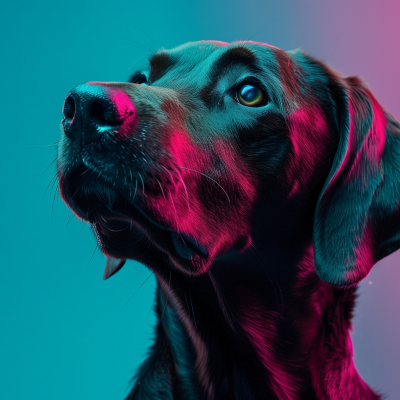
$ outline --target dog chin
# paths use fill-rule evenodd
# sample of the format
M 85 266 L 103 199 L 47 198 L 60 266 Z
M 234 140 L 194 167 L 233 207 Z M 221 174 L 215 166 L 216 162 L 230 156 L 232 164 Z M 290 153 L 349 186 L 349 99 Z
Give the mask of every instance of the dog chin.
M 92 224 L 99 244 L 104 255 L 118 260 L 131 259 L 142 263 L 152 269 L 157 268 L 171 268 L 178 270 L 187 275 L 198 275 L 206 271 L 212 261 L 205 249 L 194 240 L 182 233 L 178 233 L 163 227 L 156 223 L 152 222 L 151 218 L 145 215 L 142 211 L 136 210 L 135 217 L 125 215 L 115 211 L 106 216 L 102 215 L 96 222 Z
M 174 231 L 160 223 L 141 207 L 126 200 L 124 195 L 111 188 L 94 176 L 89 179 L 91 186 L 86 185 L 89 172 L 76 171 L 66 176 L 60 175 L 60 192 L 63 199 L 78 217 L 90 223 L 95 233 L 102 252 L 108 259 L 104 275 L 106 279 L 121 269 L 125 259 L 136 260 L 151 268 L 157 263 L 164 267 L 173 268 L 189 275 L 198 275 L 206 271 L 212 262 L 210 255 L 198 242 L 184 233 Z M 84 184 L 82 176 L 86 179 Z
M 179 234 L 171 231 L 156 234 L 148 227 L 145 229 L 139 227 L 137 221 L 128 217 L 114 216 L 110 218 L 101 218 L 102 222 L 91 223 L 92 225 L 102 252 L 107 258 L 106 268 L 104 274 L 104 279 L 106 279 L 121 269 L 127 259 L 135 260 L 145 265 L 154 271 L 162 273 L 170 269 L 182 272 L 186 275 L 198 275 L 205 272 L 211 264 L 212 261 L 208 255 L 189 238 L 183 234 Z

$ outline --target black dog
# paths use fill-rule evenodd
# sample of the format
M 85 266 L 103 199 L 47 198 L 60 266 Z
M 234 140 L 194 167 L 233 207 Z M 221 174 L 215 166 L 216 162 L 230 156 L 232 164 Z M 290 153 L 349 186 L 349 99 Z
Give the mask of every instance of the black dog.
M 400 125 L 379 104 L 363 83 L 356 77 L 343 78 L 327 66 L 300 51 L 286 52 L 265 44 L 251 42 L 225 43 L 211 41 L 186 44 L 170 51 L 160 51 L 151 58 L 148 70 L 135 73 L 128 83 L 90 83 L 74 88 L 65 100 L 58 161 L 59 183 L 62 197 L 77 215 L 92 225 L 103 253 L 107 256 L 105 279 L 122 267 L 126 259 L 135 259 L 153 270 L 158 282 L 156 309 L 160 322 L 156 327 L 156 340 L 146 361 L 141 366 L 128 399 L 210 399 L 349 400 L 381 398 L 360 377 L 354 365 L 350 333 L 356 286 L 368 273 L 375 262 L 400 248 Z

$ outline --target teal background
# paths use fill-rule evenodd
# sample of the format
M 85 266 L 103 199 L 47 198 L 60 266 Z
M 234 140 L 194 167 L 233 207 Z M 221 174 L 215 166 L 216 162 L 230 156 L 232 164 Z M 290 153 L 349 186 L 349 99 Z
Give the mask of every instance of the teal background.
M 207 39 L 229 41 L 250 39 L 269 43 L 287 50 L 299 47 L 330 64 L 344 74 L 358 74 L 364 78 L 378 99 L 396 118 L 400 119 L 399 95 L 400 91 L 399 21 L 400 7 L 397 1 L 308 0 L 264 1 L 260 0 L 186 1 L 72 1 L 65 2 L 41 1 L 2 2 L 0 6 L 1 53 L 0 64 L 1 77 L 0 118 L 1 207 L 0 346 L 0 399 L 80 400 L 123 399 L 134 371 L 142 360 L 151 341 L 155 317 L 151 311 L 155 282 L 152 276 L 131 299 L 150 271 L 136 263 L 130 263 L 108 281 L 102 280 L 105 259 L 96 248 L 96 241 L 86 225 L 72 218 L 57 194 L 52 217 L 51 212 L 54 192 L 46 188 L 55 173 L 54 165 L 46 169 L 56 155 L 55 148 L 47 146 L 57 141 L 63 100 L 72 87 L 88 81 L 124 81 L 133 70 L 145 64 L 147 56 L 160 47 L 170 48 L 188 41 Z M 400 399 L 399 373 L 400 369 L 400 289 L 400 253 L 398 252 L 379 263 L 361 285 L 360 296 L 356 310 L 354 340 L 357 368 L 369 384 L 387 394 L 389 400 Z

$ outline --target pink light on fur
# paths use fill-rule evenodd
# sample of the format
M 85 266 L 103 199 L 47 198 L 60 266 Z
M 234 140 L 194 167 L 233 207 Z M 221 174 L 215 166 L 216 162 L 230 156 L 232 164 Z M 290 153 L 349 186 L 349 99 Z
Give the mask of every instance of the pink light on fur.
M 158 216 L 160 221 L 177 232 L 177 239 L 187 246 L 179 234 L 183 233 L 194 239 L 205 249 L 209 255 L 207 262 L 197 254 L 193 254 L 191 261 L 196 270 L 200 273 L 205 272 L 214 258 L 228 250 L 240 239 L 244 247 L 249 246 L 251 242 L 249 231 L 248 217 L 255 195 L 256 178 L 243 163 L 233 145 L 221 139 L 211 144 L 197 144 L 184 128 L 178 128 L 165 132 L 163 146 L 170 155 L 170 160 L 164 162 L 164 178 L 168 178 L 168 182 L 164 181 L 159 182 L 165 193 L 148 197 L 145 202 L 154 215 Z M 183 116 L 176 115 L 175 121 L 179 121 Z M 175 107 L 174 112 L 178 114 L 182 113 Z M 208 196 L 203 196 L 203 192 L 208 192 Z
M 315 171 L 315 167 L 320 161 L 324 154 L 325 145 L 321 145 L 321 142 L 327 142 L 328 134 L 328 129 L 323 111 L 317 103 L 306 104 L 290 113 L 287 120 L 289 128 L 293 151 L 291 161 L 287 169 L 288 180 L 292 186 L 292 188 L 287 197 L 291 197 L 297 193 L 304 187 L 305 187 L 312 177 L 312 172 Z
M 262 304 L 258 304 L 256 299 L 250 297 L 245 301 L 246 307 L 241 313 L 241 324 L 247 336 L 254 348 L 259 358 L 266 370 L 266 379 L 273 390 L 277 395 L 280 400 L 300 400 L 297 395 L 299 388 L 299 384 L 294 376 L 287 372 L 285 366 L 279 361 L 275 352 L 276 346 L 275 344 L 278 340 L 278 332 L 276 324 L 277 320 L 277 313 L 265 309 Z
M 363 231 L 358 239 L 358 245 L 354 248 L 354 261 L 350 259 L 350 266 L 353 268 L 346 272 L 344 277 L 345 281 L 356 282 L 360 281 L 360 276 L 365 277 L 368 273 L 371 267 L 375 261 L 375 257 L 373 249 L 375 248 L 373 241 L 373 227 L 368 222 Z M 351 263 L 355 261 L 354 266 Z
M 110 83 L 102 82 L 91 81 L 86 84 L 93 85 L 99 85 L 109 98 L 113 105 L 113 109 L 119 122 L 118 128 L 114 131 L 117 136 L 122 136 L 129 137 L 134 128 L 134 126 L 137 121 L 137 116 L 135 108 L 130 98 L 123 90 L 110 85 Z

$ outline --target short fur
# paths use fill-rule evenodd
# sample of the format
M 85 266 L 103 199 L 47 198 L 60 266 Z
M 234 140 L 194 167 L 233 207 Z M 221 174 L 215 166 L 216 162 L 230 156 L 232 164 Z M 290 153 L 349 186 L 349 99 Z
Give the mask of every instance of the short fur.
M 127 258 L 137 260 L 150 268 L 156 276 L 156 339 L 145 362 L 140 366 L 127 400 L 156 399 L 238 399 L 320 400 L 381 399 L 380 395 L 365 384 L 355 368 L 350 333 L 356 286 L 377 261 L 400 248 L 400 125 L 379 104 L 363 82 L 357 77 L 344 78 L 319 61 L 299 50 L 287 52 L 262 43 L 201 41 L 157 52 L 146 70 L 133 74 L 129 83 L 89 83 L 73 89 L 65 101 L 58 162 L 61 195 L 77 216 L 91 223 L 103 252 L 107 257 L 106 278 L 121 268 Z M 245 84 L 260 86 L 267 100 L 257 108 L 240 104 L 236 92 Z

